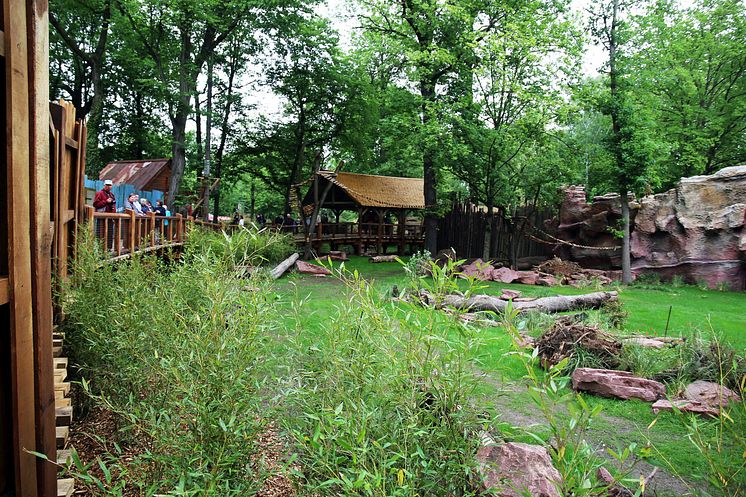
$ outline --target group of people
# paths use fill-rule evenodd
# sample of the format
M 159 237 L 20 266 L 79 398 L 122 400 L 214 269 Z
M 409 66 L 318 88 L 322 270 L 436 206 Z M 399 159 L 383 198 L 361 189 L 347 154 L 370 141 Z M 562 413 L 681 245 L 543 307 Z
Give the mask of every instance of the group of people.
M 170 216 L 170 212 L 162 200 L 158 200 L 155 207 L 151 203 L 148 199 L 140 198 L 138 194 L 131 192 L 124 204 L 124 209 L 129 209 L 135 212 L 136 216 L 144 216 L 153 211 L 158 216 Z M 112 213 L 117 212 L 116 198 L 112 191 L 113 185 L 112 180 L 105 180 L 103 188 L 94 195 L 93 205 L 97 212 L 108 212 Z

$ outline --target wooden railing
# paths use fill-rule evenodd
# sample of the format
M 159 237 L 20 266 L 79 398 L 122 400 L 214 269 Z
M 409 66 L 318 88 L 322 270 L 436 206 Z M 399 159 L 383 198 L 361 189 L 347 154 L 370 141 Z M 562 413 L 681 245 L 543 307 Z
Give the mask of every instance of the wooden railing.
M 172 216 L 158 216 L 151 212 L 144 215 L 138 215 L 133 211 L 128 209 L 123 213 L 116 213 L 96 212 L 92 206 L 86 206 L 86 217 L 89 227 L 95 238 L 111 255 L 112 259 L 124 258 L 138 252 L 145 252 L 183 245 L 192 226 L 200 226 L 207 229 L 220 230 L 226 228 L 221 224 L 186 218 L 179 214 Z
M 408 224 L 402 225 L 390 223 L 370 223 L 345 222 L 341 223 L 318 223 L 312 235 L 312 241 L 335 240 L 381 240 L 391 242 L 402 240 L 409 242 L 424 239 L 424 227 L 419 224 Z M 293 226 L 281 225 L 272 227 L 282 232 L 294 234 L 296 238 L 302 239 L 304 235 L 303 226 Z

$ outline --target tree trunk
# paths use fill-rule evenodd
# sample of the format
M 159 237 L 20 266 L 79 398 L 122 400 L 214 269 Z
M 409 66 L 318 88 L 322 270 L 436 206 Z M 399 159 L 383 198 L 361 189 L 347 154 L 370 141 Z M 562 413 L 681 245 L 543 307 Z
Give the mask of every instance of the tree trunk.
M 299 258 L 298 252 L 293 254 L 270 271 L 270 277 L 273 279 L 277 279 L 281 277 Z
M 425 242 L 424 247 L 432 254 L 437 253 L 437 239 L 438 219 L 436 214 L 437 204 L 437 183 L 435 161 L 434 157 L 435 153 L 431 145 L 425 144 L 423 151 L 423 163 L 425 214 L 424 224 L 425 232 Z M 435 100 L 435 82 L 428 80 L 423 80 L 420 85 L 420 91 L 422 99 L 421 109 L 422 117 L 422 129 L 426 130 L 431 120 L 431 107 Z
M 173 204 L 178 192 L 184 174 L 185 166 L 185 130 L 188 113 L 183 111 L 172 120 L 172 170 L 169 185 L 167 200 L 169 204 Z
M 491 249 L 492 243 L 492 232 L 494 229 L 494 225 L 493 206 L 491 202 L 488 202 L 487 209 L 486 223 L 486 227 L 484 235 L 483 252 L 482 260 L 486 261 L 490 260 L 492 251 Z
M 546 297 L 526 302 L 512 302 L 512 308 L 523 313 L 535 311 L 546 313 L 555 313 L 576 310 L 598 308 L 608 301 L 615 301 L 619 298 L 617 292 L 597 292 L 583 295 L 561 296 Z M 507 309 L 510 302 L 490 295 L 476 295 L 470 298 L 454 294 L 445 296 L 442 302 L 438 303 L 441 307 L 454 307 L 460 309 L 472 311 L 483 311 L 502 312 Z
M 631 269 L 631 249 L 630 242 L 631 230 L 630 211 L 627 191 L 620 194 L 621 198 L 622 218 L 623 223 L 622 232 L 622 251 L 621 255 L 622 263 L 622 284 L 629 284 L 633 281 Z

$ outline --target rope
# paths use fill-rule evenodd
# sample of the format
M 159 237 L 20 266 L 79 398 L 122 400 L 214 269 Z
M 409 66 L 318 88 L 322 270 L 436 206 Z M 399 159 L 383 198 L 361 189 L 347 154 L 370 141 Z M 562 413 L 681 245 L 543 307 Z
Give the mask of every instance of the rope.
M 537 228 L 529 221 L 531 229 L 541 234 L 554 241 L 553 242 L 540 239 L 531 234 L 526 235 L 531 239 L 539 243 L 550 245 L 555 245 L 560 244 L 582 249 L 599 250 L 617 250 L 622 248 L 620 246 L 604 247 L 596 247 L 577 244 L 564 240 L 558 238 Z

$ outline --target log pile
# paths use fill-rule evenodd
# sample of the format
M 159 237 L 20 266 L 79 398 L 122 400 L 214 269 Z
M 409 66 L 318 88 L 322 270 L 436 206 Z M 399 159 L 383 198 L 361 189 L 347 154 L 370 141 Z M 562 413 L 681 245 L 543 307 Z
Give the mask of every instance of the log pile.
M 480 294 L 468 298 L 461 295 L 452 294 L 444 297 L 443 304 L 454 308 L 473 311 L 481 311 L 504 312 L 511 304 L 513 309 L 522 313 L 533 312 L 555 313 L 583 309 L 596 309 L 602 306 L 605 302 L 618 300 L 618 293 L 614 291 L 608 292 L 597 292 L 580 295 L 557 296 L 538 298 L 534 300 L 517 302 L 515 300 L 511 303 L 498 297 Z

